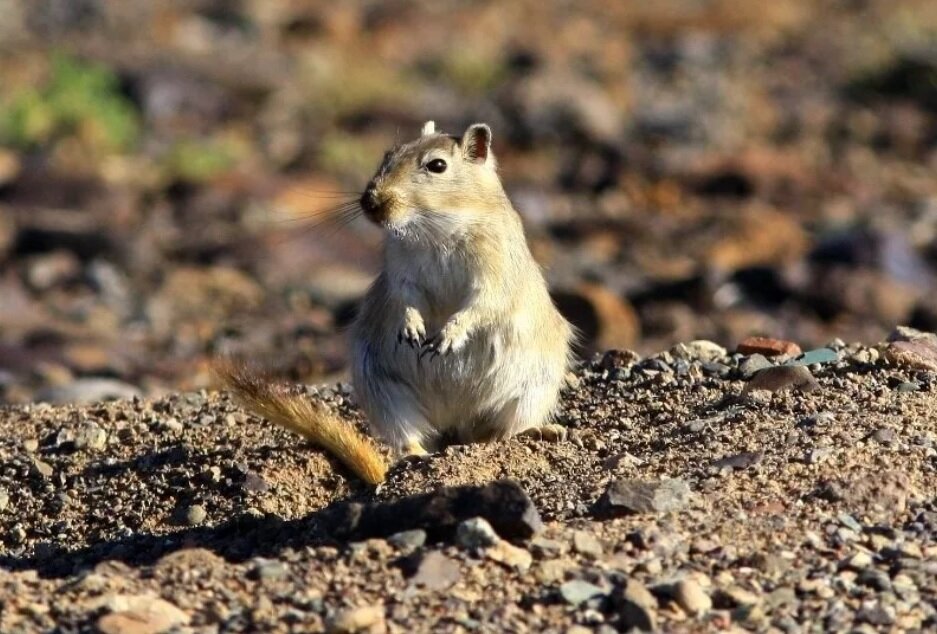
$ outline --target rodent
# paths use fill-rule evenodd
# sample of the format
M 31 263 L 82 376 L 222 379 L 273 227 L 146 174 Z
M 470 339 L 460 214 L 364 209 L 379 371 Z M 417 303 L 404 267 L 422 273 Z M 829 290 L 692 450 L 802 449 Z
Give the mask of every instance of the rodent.
M 437 133 L 433 122 L 426 122 L 418 139 L 389 150 L 359 201 L 365 216 L 385 231 L 383 268 L 364 298 L 351 330 L 351 371 L 356 398 L 369 423 L 371 433 L 401 455 L 426 453 L 448 442 L 483 442 L 507 438 L 527 430 L 550 426 L 571 357 L 573 329 L 554 306 L 541 270 L 528 248 L 520 217 L 511 204 L 498 177 L 490 127 L 485 124 L 471 124 L 460 137 Z M 320 407 L 292 403 L 305 398 L 272 389 L 229 367 L 221 376 L 251 410 L 314 441 L 335 455 L 364 479 L 378 484 L 387 469 L 386 461 L 371 441 Z M 334 442 L 337 433 L 345 440 Z

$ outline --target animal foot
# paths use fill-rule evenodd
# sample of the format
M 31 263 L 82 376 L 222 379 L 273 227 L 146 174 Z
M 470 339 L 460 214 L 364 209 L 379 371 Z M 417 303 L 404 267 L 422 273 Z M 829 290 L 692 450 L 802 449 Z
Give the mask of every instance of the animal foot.
M 536 440 L 540 440 L 553 443 L 562 442 L 566 440 L 568 436 L 568 431 L 566 427 L 558 424 L 549 423 L 541 426 L 528 429 L 517 435 L 522 438 L 531 438 Z
M 429 355 L 433 358 L 439 356 L 445 356 L 462 349 L 465 345 L 468 339 L 468 334 L 458 321 L 449 321 L 445 325 L 435 336 L 428 340 L 423 345 L 423 350 L 419 358 Z
M 421 345 L 426 335 L 424 322 L 422 317 L 418 311 L 412 307 L 408 307 L 405 311 L 402 328 L 398 332 L 398 345 L 405 342 L 412 348 L 416 348 Z

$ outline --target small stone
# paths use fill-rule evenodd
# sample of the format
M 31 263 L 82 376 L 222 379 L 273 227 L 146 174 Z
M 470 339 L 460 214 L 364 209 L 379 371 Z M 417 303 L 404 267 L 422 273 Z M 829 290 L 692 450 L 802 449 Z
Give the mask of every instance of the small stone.
M 682 510 L 688 506 L 692 495 L 690 488 L 683 480 L 677 479 L 655 480 L 620 479 L 611 481 L 599 503 L 607 511 L 613 514 L 624 513 L 662 513 Z
M 897 434 L 894 429 L 888 428 L 878 428 L 872 435 L 872 439 L 876 442 L 886 445 L 891 445 L 897 442 Z
M 773 610 L 783 606 L 796 605 L 797 601 L 796 593 L 794 589 L 786 586 L 782 586 L 769 593 L 765 598 L 765 602 L 769 609 Z
M 692 359 L 697 359 L 704 362 L 711 362 L 720 359 L 724 359 L 727 355 L 727 350 L 723 347 L 716 343 L 708 340 L 695 340 L 685 344 L 681 344 L 687 352 L 687 356 Z
M 922 338 L 909 341 L 896 341 L 888 344 L 883 353 L 884 358 L 891 363 L 908 368 L 929 371 L 937 371 L 937 343 L 929 339 Z
M 106 432 L 96 423 L 91 422 L 82 426 L 75 435 L 74 442 L 75 449 L 85 449 L 93 451 L 101 450 L 106 446 L 107 438 Z
M 484 518 L 478 517 L 465 520 L 458 525 L 456 532 L 456 541 L 461 547 L 472 550 L 493 546 L 498 543 L 500 538 L 490 524 Z
M 807 366 L 814 365 L 821 365 L 836 362 L 839 358 L 837 352 L 829 348 L 820 348 L 805 352 L 787 363 L 791 365 L 803 365 Z
M 872 565 L 873 561 L 871 555 L 868 553 L 863 551 L 859 551 L 844 561 L 842 566 L 860 571 Z
M 828 460 L 833 454 L 833 449 L 826 447 L 819 447 L 809 450 L 805 455 L 805 462 L 808 464 L 819 464 Z
M 613 470 L 624 467 L 634 467 L 642 465 L 644 461 L 637 457 L 627 452 L 623 452 L 606 458 L 603 463 L 603 467 L 608 470 Z
M 757 372 L 745 386 L 742 393 L 747 394 L 756 390 L 764 390 L 776 392 L 791 388 L 806 392 L 812 391 L 820 387 L 807 366 L 795 366 L 783 365 L 766 368 Z
M 23 450 L 29 453 L 35 453 L 39 447 L 39 443 L 37 439 L 33 438 L 27 438 L 22 441 L 21 445 Z
M 204 522 L 207 517 L 207 512 L 203 506 L 196 504 L 188 507 L 185 512 L 185 522 L 189 525 L 195 526 Z
M 536 537 L 530 543 L 531 550 L 538 558 L 545 559 L 550 559 L 558 557 L 566 552 L 566 546 L 563 542 L 543 537 Z
M 765 337 L 748 337 L 738 344 L 736 351 L 741 354 L 747 355 L 760 354 L 767 357 L 783 355 L 793 357 L 801 354 L 801 349 L 797 344 L 793 342 Z
M 32 464 L 34 471 L 39 475 L 44 478 L 49 478 L 53 475 L 54 471 L 52 466 L 45 462 L 41 460 L 37 459 L 33 459 Z
M 530 552 L 523 548 L 513 545 L 505 540 L 499 540 L 495 545 L 485 548 L 483 552 L 485 557 L 491 560 L 522 573 L 526 573 L 532 564 L 533 558 Z
M 764 456 L 764 452 L 745 452 L 730 456 L 715 461 L 709 466 L 716 470 L 742 470 L 747 469 L 760 463 Z
M 758 354 L 754 354 L 740 362 L 738 369 L 742 379 L 747 380 L 751 378 L 758 372 L 767 368 L 773 367 L 773 365 L 764 355 Z
M 9 501 L 9 496 L 8 492 L 4 489 L 0 489 L 0 512 L 2 512 L 8 507 Z
M 681 608 L 690 615 L 698 615 L 709 611 L 712 607 L 712 601 L 709 596 L 695 580 L 691 579 L 685 579 L 678 581 L 674 588 L 674 599 Z
M 256 493 L 261 493 L 266 492 L 270 489 L 270 485 L 258 474 L 252 471 L 248 471 L 244 475 L 241 487 L 246 491 Z
M 96 624 L 97 630 L 103 634 L 159 634 L 189 623 L 190 616 L 171 603 L 152 595 L 116 595 L 107 599 L 105 603 L 112 612 L 99 618 Z
M 575 531 L 573 534 L 573 548 L 578 553 L 596 559 L 602 556 L 603 550 L 602 544 L 596 538 L 593 534 L 585 531 Z
M 421 529 L 416 529 L 399 532 L 392 535 L 387 538 L 388 543 L 400 550 L 414 550 L 423 546 L 427 539 L 427 532 Z
M 332 634 L 353 634 L 364 631 L 379 632 L 385 631 L 385 609 L 383 605 L 371 605 L 346 609 L 338 612 L 328 622 L 326 631 Z
M 856 614 L 856 618 L 858 621 L 881 627 L 893 625 L 895 622 L 896 613 L 894 607 L 888 605 L 884 605 L 879 601 L 873 601 L 875 602 L 865 603 Z
M 628 579 L 619 599 L 621 624 L 626 631 L 635 628 L 641 631 L 655 631 L 657 627 L 656 618 L 657 600 L 651 592 L 642 584 L 636 580 Z
M 173 417 L 169 417 L 162 420 L 160 424 L 161 429 L 165 431 L 176 432 L 181 432 L 184 430 L 184 426 L 177 418 Z
M 897 326 L 888 336 L 886 342 L 896 342 L 903 341 L 907 342 L 924 340 L 937 346 L 937 334 L 920 330 L 906 326 Z
M 405 574 L 409 577 L 412 585 L 421 586 L 431 591 L 444 590 L 455 584 L 461 577 L 461 572 L 457 562 L 438 551 L 433 551 L 413 556 L 402 562 Z
M 252 572 L 253 576 L 260 580 L 272 580 L 279 579 L 286 576 L 289 571 L 288 565 L 280 561 L 262 558 L 255 559 L 255 566 Z
M 599 365 L 602 370 L 610 370 L 628 367 L 639 361 L 641 358 L 639 354 L 630 350 L 622 350 L 614 349 L 606 352 L 603 356 Z
M 591 583 L 577 579 L 566 582 L 560 586 L 560 594 L 565 602 L 573 606 L 577 606 L 591 599 L 604 596 L 607 594 L 605 590 Z
M 752 606 L 761 603 L 761 597 L 754 593 L 738 585 L 733 585 L 720 592 L 720 596 L 729 604 L 736 607 L 743 606 Z
M 895 389 L 900 393 L 911 393 L 920 391 L 921 387 L 920 383 L 912 381 L 902 382 L 897 385 Z

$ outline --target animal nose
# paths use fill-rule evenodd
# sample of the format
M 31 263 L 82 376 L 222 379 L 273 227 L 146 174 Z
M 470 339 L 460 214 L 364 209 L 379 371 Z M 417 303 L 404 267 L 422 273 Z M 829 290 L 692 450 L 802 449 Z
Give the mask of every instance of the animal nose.
M 380 204 L 376 191 L 374 187 L 368 187 L 362 195 L 359 203 L 366 214 L 373 215 L 379 210 Z

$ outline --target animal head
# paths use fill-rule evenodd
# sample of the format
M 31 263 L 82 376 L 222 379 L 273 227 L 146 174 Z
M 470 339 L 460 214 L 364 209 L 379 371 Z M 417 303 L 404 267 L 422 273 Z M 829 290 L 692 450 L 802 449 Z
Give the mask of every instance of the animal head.
M 496 160 L 491 150 L 492 130 L 484 123 L 471 124 L 460 138 L 436 132 L 434 122 L 425 123 L 418 139 L 396 147 L 386 153 L 381 164 L 361 197 L 361 206 L 369 219 L 397 235 L 420 233 L 420 229 L 433 229 L 435 234 L 456 228 L 504 205 L 505 195 L 496 171 Z

